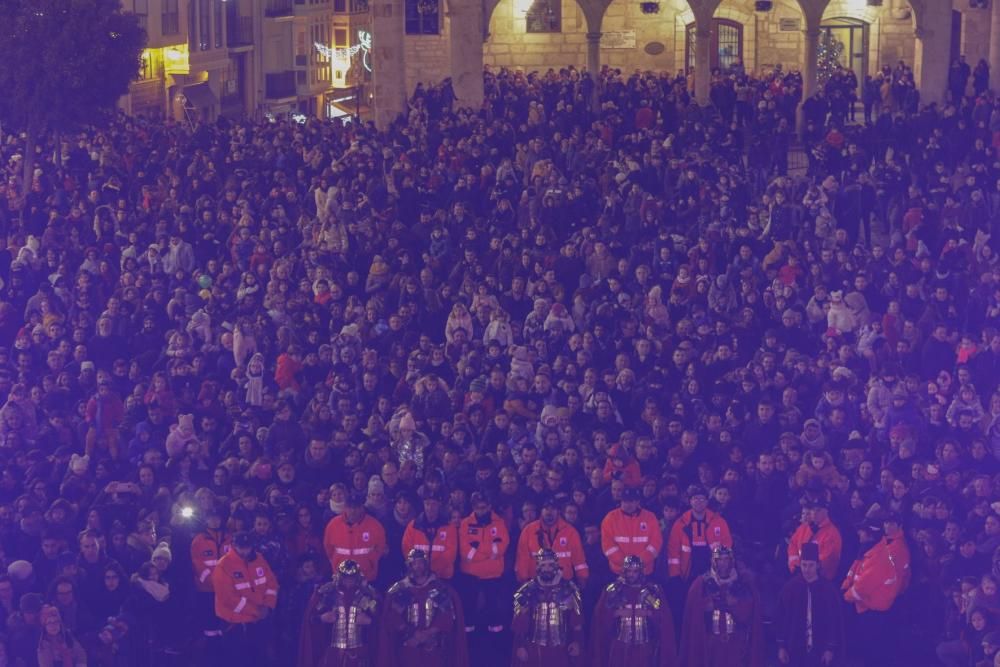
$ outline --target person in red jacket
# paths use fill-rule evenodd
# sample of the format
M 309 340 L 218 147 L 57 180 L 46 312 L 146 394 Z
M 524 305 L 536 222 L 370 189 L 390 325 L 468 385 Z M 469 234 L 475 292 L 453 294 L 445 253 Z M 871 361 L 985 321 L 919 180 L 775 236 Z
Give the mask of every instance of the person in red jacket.
M 640 507 L 641 490 L 635 487 L 626 487 L 621 494 L 621 507 L 608 513 L 601 525 L 601 539 L 603 552 L 608 559 L 612 572 L 617 575 L 621 575 L 625 557 L 631 555 L 639 556 L 644 565 L 644 574 L 648 575 L 652 574 L 655 560 L 662 548 L 663 540 L 658 520 L 654 514 Z
M 840 532 L 829 518 L 828 505 L 825 499 L 810 500 L 805 508 L 804 520 L 792 535 L 787 550 L 789 571 L 793 573 L 798 569 L 803 545 L 813 543 L 818 546 L 820 557 L 820 575 L 830 581 L 836 575 L 840 560 L 842 545 Z
M 865 666 L 894 664 L 893 647 L 898 646 L 900 624 L 891 612 L 897 597 L 907 589 L 910 579 L 910 555 L 898 514 L 891 514 L 870 517 L 867 523 L 875 524 L 860 530 L 866 533 L 877 535 L 879 521 L 885 534 L 881 540 L 862 544 L 863 553 L 852 565 L 842 585 L 843 599 L 854 605 L 856 613 L 853 618 L 851 638 L 852 643 L 862 655 Z
M 626 446 L 616 442 L 610 449 L 603 471 L 604 482 L 609 484 L 617 473 L 626 485 L 632 487 L 639 487 L 642 482 L 642 473 L 638 462 Z
M 708 501 L 708 492 L 702 487 L 695 485 L 688 489 L 690 509 L 679 517 L 672 526 L 667 547 L 668 572 L 671 577 L 679 577 L 685 583 L 709 570 L 712 550 L 719 546 L 732 548 L 733 543 L 728 524 L 722 516 L 707 509 Z
M 527 524 L 522 531 L 518 540 L 515 569 L 518 582 L 524 583 L 535 576 L 535 555 L 541 548 L 553 549 L 557 557 L 564 580 L 574 580 L 582 591 L 589 576 L 589 570 L 579 533 L 574 527 L 559 516 L 558 503 L 551 497 L 542 502 L 540 519 Z
M 466 621 L 465 632 L 474 632 L 477 627 L 486 627 L 489 633 L 494 634 L 501 632 L 506 622 L 506 614 L 509 589 L 505 592 L 503 586 L 505 555 L 510 543 L 509 532 L 503 519 L 493 512 L 490 500 L 484 493 L 476 492 L 471 497 L 473 512 L 461 522 L 459 530 L 460 569 L 463 575 L 459 592 L 462 598 Z
M 216 641 L 222 634 L 220 621 L 214 612 L 214 591 L 212 575 L 222 557 L 231 550 L 231 541 L 223 529 L 223 514 L 218 505 L 214 504 L 206 512 L 204 530 L 196 535 L 192 541 L 190 550 L 196 593 L 198 624 L 206 641 Z
M 223 633 L 223 652 L 226 664 L 254 667 L 269 664 L 268 655 L 272 648 L 268 641 L 272 634 L 268 619 L 272 610 L 276 607 L 279 587 L 278 582 L 266 559 L 254 549 L 251 534 L 241 531 L 233 539 L 233 548 L 221 558 L 212 574 L 216 614 L 227 626 Z
M 387 552 L 385 532 L 380 522 L 366 513 L 364 506 L 365 496 L 357 491 L 348 496 L 345 511 L 340 515 L 330 520 L 324 532 L 324 546 L 332 568 L 335 572 L 342 561 L 350 559 L 358 562 L 366 580 L 370 583 L 374 581 L 378 573 L 378 562 Z
M 456 528 L 442 510 L 443 499 L 439 492 L 429 492 L 423 499 L 424 511 L 407 525 L 402 538 L 402 553 L 407 554 L 414 548 L 428 553 L 432 572 L 440 579 L 451 580 L 454 575 L 455 563 L 458 552 L 458 534 Z

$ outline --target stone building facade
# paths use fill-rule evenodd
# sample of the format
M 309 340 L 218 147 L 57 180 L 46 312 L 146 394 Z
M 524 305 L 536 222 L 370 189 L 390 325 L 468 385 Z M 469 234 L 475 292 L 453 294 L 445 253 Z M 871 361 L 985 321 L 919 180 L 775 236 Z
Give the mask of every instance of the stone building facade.
M 543 71 L 550 67 L 607 65 L 625 70 L 694 71 L 698 98 L 707 95 L 708 75 L 699 76 L 696 63 L 700 54 L 714 66 L 740 59 L 748 72 L 762 72 L 779 65 L 786 70 L 801 70 L 805 76 L 807 92 L 814 86 L 818 44 L 832 38 L 844 46 L 843 64 L 854 69 L 860 78 L 900 59 L 913 67 L 925 101 L 943 98 L 949 62 L 961 52 L 973 66 L 982 57 L 1000 71 L 1000 44 L 990 44 L 1000 41 L 1000 7 L 974 8 L 968 0 L 773 0 L 770 11 L 758 11 L 755 0 L 471 0 L 384 0 L 405 15 L 409 3 L 440 1 L 440 25 L 436 34 L 404 34 L 404 63 L 386 61 L 382 67 L 402 70 L 388 74 L 409 94 L 418 83 L 468 75 L 470 42 L 480 38 L 483 64 Z M 458 7 L 481 4 L 481 30 L 477 31 L 467 16 L 456 22 Z M 544 32 L 529 28 L 540 9 L 554 19 Z M 476 102 L 477 97 L 456 90 L 460 101 Z M 455 52 L 464 53 L 461 60 L 454 59 Z
M 628 71 L 639 69 L 676 71 L 684 68 L 690 48 L 689 30 L 694 22 L 693 13 L 685 0 L 664 0 L 658 3 L 657 13 L 646 14 L 638 0 L 612 0 L 602 21 L 604 33 L 623 33 L 630 40 L 613 44 L 603 43 L 601 51 L 602 63 Z M 558 34 L 525 34 L 523 17 L 518 21 L 516 9 L 519 0 L 501 0 L 490 20 L 490 35 L 485 45 L 487 64 L 537 70 L 551 65 L 554 55 L 578 67 L 586 64 L 586 23 L 575 0 L 562 0 L 562 32 Z M 723 0 L 713 18 L 736 25 L 739 53 L 748 71 L 758 71 L 780 64 L 787 69 L 800 69 L 803 34 L 802 13 L 796 0 L 777 0 L 769 12 L 755 12 L 753 0 Z M 869 7 L 864 0 L 832 0 L 823 14 L 824 23 L 841 33 L 851 27 L 864 42 L 868 64 L 872 67 L 902 59 L 912 63 L 914 46 L 912 17 L 908 7 L 896 11 L 888 1 L 881 7 Z M 985 50 L 971 55 L 987 56 L 989 33 L 988 11 L 965 8 L 962 18 L 978 36 L 985 24 Z M 970 46 L 984 40 L 971 38 Z

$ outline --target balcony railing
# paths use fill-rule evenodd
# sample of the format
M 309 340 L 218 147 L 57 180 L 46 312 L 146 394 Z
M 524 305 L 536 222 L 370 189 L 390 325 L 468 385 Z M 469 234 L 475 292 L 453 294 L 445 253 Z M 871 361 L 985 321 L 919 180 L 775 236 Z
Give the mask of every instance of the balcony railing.
M 228 47 L 235 47 L 253 45 L 253 18 L 249 16 L 236 16 L 230 15 L 227 20 L 227 31 Z
M 270 99 L 278 99 L 296 96 L 296 72 L 292 70 L 282 72 L 266 74 L 266 97 Z
M 268 17 L 273 17 L 290 16 L 293 12 L 293 0 L 266 0 L 265 9 L 265 15 Z

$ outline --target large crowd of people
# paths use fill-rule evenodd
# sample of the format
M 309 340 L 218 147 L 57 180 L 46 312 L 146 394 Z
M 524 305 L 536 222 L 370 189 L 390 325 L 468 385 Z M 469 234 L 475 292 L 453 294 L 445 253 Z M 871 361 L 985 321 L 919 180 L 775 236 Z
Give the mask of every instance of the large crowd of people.
M 24 137 L 0 135 L 0 282 L 0 666 L 351 665 L 464 667 L 469 664 L 761 667 L 765 665 L 1000 665 L 1000 257 L 1000 100 L 949 78 L 950 102 L 921 105 L 909 67 L 901 63 L 863 82 L 843 71 L 805 101 L 798 72 L 718 73 L 709 107 L 696 104 L 686 77 L 654 73 L 486 70 L 483 108 L 457 109 L 448 83 L 417 87 L 406 116 L 382 132 L 365 123 L 226 120 L 196 125 L 120 117 L 107 126 L 40 140 L 30 183 L 23 183 Z M 789 171 L 800 108 L 804 158 Z

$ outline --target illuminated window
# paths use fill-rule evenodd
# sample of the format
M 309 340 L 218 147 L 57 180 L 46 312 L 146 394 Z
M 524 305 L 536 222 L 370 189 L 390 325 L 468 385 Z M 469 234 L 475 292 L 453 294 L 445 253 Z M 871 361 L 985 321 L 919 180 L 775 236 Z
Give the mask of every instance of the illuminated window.
M 435 35 L 440 33 L 440 0 L 406 0 L 405 13 L 405 21 L 406 33 L 412 35 Z
M 714 19 L 712 28 L 710 52 L 711 56 L 710 69 L 717 69 L 728 70 L 737 65 L 742 64 L 743 56 L 743 25 L 733 21 L 722 19 Z M 697 37 L 695 23 L 687 25 L 685 48 L 685 59 L 687 70 L 691 72 L 696 66 L 696 43 Z
M 155 78 L 155 66 L 153 52 L 147 49 L 143 51 L 141 58 L 141 63 L 138 75 L 138 80 L 143 81 L 151 80 Z
M 561 32 L 561 0 L 534 0 L 526 13 L 526 33 L 556 33 Z

